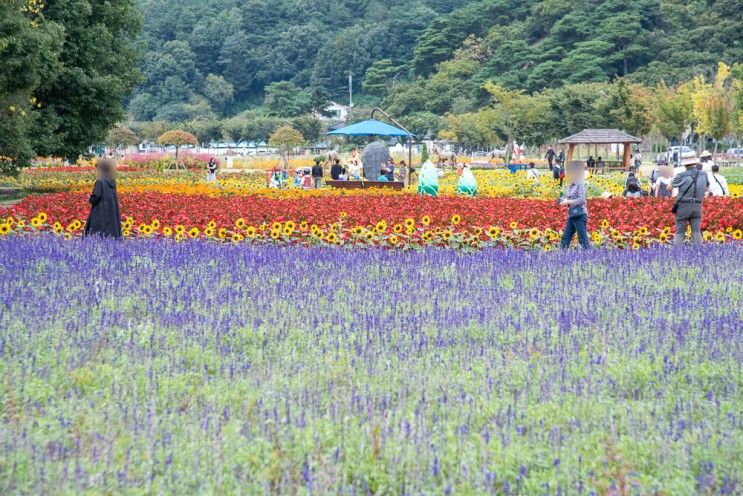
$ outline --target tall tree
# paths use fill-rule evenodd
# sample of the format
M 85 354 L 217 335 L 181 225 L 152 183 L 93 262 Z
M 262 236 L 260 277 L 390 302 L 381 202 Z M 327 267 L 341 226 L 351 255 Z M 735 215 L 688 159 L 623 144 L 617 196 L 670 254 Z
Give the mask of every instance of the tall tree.
M 698 76 L 693 80 L 692 99 L 693 103 L 692 110 L 696 123 L 696 133 L 712 137 L 714 141 L 714 153 L 716 153 L 718 142 L 733 130 L 733 117 L 734 111 L 733 90 L 728 83 L 730 72 L 730 67 L 720 62 L 714 83 L 706 83 L 703 76 Z
M 89 146 L 103 141 L 109 128 L 125 117 L 122 103 L 140 79 L 137 69 L 138 53 L 135 42 L 140 26 L 140 15 L 135 0 L 62 0 L 49 3 L 43 12 L 45 20 L 64 26 L 63 46 L 59 59 L 61 68 L 53 77 L 44 77 L 34 94 L 41 105 L 35 131 L 39 138 L 36 144 L 36 153 L 54 155 L 74 159 Z
M 35 143 L 38 139 L 34 134 L 34 123 L 39 113 L 33 110 L 42 105 L 36 95 L 36 90 L 44 78 L 55 78 L 60 70 L 58 58 L 62 47 L 63 27 L 44 18 L 41 4 L 32 0 L 8 0 L 0 3 L 0 94 L 0 174 L 16 174 L 20 167 L 28 165 L 35 154 Z

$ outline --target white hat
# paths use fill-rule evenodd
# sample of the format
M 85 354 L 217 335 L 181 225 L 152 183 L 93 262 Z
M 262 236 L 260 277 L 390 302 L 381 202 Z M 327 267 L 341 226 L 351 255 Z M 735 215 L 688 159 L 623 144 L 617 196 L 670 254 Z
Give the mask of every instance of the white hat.
M 690 155 L 682 159 L 681 164 L 683 166 L 688 166 L 697 165 L 699 161 L 695 154 L 694 155 Z
M 711 157 L 712 155 L 712 153 L 707 150 L 705 150 L 701 153 L 700 157 Z

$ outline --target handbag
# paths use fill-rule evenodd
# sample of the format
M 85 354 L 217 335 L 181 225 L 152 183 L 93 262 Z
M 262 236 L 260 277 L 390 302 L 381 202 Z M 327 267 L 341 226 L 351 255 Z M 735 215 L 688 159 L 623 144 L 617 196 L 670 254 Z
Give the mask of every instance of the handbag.
M 693 181 L 680 196 L 678 196 L 672 207 L 671 211 L 673 214 L 677 214 L 679 203 L 679 199 L 685 196 L 691 188 L 693 184 L 694 188 L 694 198 L 696 198 L 696 194 L 697 182 L 699 174 L 698 169 L 693 177 Z

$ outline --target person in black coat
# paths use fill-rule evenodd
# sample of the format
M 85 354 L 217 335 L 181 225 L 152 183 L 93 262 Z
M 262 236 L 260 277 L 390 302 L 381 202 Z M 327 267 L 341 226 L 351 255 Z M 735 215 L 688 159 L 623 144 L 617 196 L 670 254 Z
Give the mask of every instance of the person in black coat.
M 343 174 L 344 170 L 340 163 L 339 159 L 335 159 L 335 161 L 331 168 L 331 178 L 334 180 L 339 180 L 341 174 Z
M 107 159 L 98 159 L 96 166 L 97 179 L 88 202 L 92 205 L 85 227 L 85 236 L 96 235 L 105 237 L 122 238 L 121 216 L 115 180 L 113 178 L 113 163 Z

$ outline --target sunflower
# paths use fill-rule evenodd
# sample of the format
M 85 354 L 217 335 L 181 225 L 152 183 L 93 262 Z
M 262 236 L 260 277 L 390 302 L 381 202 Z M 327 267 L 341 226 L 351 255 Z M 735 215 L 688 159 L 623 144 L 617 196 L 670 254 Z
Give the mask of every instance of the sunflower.
M 246 236 L 249 238 L 253 238 L 256 234 L 256 228 L 253 226 L 248 226 L 246 230 Z
M 514 221 L 511 221 L 509 225 L 511 229 L 515 229 L 518 228 L 518 222 Z
M 370 241 L 374 239 L 374 233 L 372 231 L 368 231 L 366 234 L 366 238 Z
M 408 218 L 406 219 L 405 219 L 404 223 L 407 228 L 411 228 L 414 227 L 415 223 L 415 220 L 412 218 Z
M 733 227 L 732 226 L 728 226 L 725 228 L 725 232 L 727 233 L 731 233 L 733 231 Z
M 704 231 L 703 234 L 703 238 L 705 241 L 709 241 L 712 239 L 713 235 L 708 231 Z
M 186 231 L 185 227 L 183 225 L 179 224 L 175 226 L 175 233 L 180 236 L 184 235 Z
M 278 229 L 271 229 L 270 236 L 272 239 L 277 240 L 278 240 L 281 235 L 281 231 Z
M 393 245 L 395 245 L 397 244 L 399 240 L 397 236 L 396 235 L 392 235 L 388 238 L 388 242 Z
M 171 227 L 165 226 L 162 230 L 162 234 L 167 237 L 168 237 L 172 236 L 173 232 L 173 230 Z
M 719 242 L 724 242 L 725 240 L 725 235 L 722 231 L 718 231 L 715 237 L 715 239 Z
M 407 235 L 413 235 L 415 233 L 415 229 L 412 226 L 407 228 L 406 229 L 405 231 Z
M 128 229 L 122 229 L 122 235 L 125 237 L 129 237 L 131 233 L 132 232 Z
M 441 233 L 442 238 L 446 241 L 448 241 L 452 236 L 453 235 L 451 231 L 450 230 L 446 230 Z
M 424 215 L 421 219 L 421 223 L 426 226 L 430 225 L 431 221 L 431 219 L 428 215 Z
M 529 235 L 531 239 L 535 239 L 540 236 L 540 232 L 539 229 L 535 228 L 532 228 L 529 233 Z
M 544 251 L 547 252 L 551 251 L 552 249 L 552 245 L 548 244 L 547 243 L 544 247 Z
M 233 233 L 231 237 L 231 241 L 235 243 L 240 242 L 243 238 L 243 236 L 241 234 L 237 233 Z
M 42 211 L 43 212 L 38 213 L 37 218 L 43 223 L 47 221 L 48 217 L 46 213 Z
M 462 219 L 460 215 L 458 214 L 454 214 L 451 219 L 452 224 L 457 225 L 460 223 L 461 223 Z
M 205 236 L 210 237 L 212 237 L 215 233 L 215 228 L 211 226 L 207 225 L 207 226 L 204 231 Z
M 392 229 L 394 233 L 398 234 L 402 232 L 404 228 L 402 224 L 398 223 L 397 223 L 395 224 L 394 224 Z
M 315 224 L 313 224 L 310 226 L 310 230 L 314 232 L 315 231 L 319 229 L 319 226 Z
M 2 223 L 4 224 L 0 224 L 0 235 L 7 235 L 10 231 L 10 227 L 8 223 Z
M 737 229 L 733 231 L 732 234 L 733 239 L 738 240 L 739 240 L 743 239 L 743 232 L 741 229 Z
M 634 250 L 638 250 L 640 248 L 640 244 L 636 242 L 635 241 L 632 245 L 632 249 Z
M 648 234 L 648 228 L 644 226 L 643 226 L 639 228 L 637 232 L 638 234 L 643 236 Z
M 483 230 L 481 227 L 475 227 L 473 230 L 473 232 L 474 236 L 478 237 L 482 234 Z
M 338 236 L 333 232 L 328 233 L 328 234 L 326 238 L 327 242 L 331 244 L 335 244 L 338 240 Z
M 609 226 L 609 221 L 606 219 L 602 219 L 600 223 L 601 228 L 603 229 L 607 229 Z
M 432 232 L 428 231 L 426 232 L 424 232 L 421 237 L 424 241 L 428 241 L 432 240 L 434 236 Z
M 662 232 L 659 236 L 659 241 L 663 243 L 667 241 L 669 237 L 667 233 Z
M 193 239 L 194 238 L 198 237 L 200 233 L 199 229 L 195 227 L 192 227 L 188 232 L 188 236 Z
M 290 223 L 287 223 L 283 228 L 283 234 L 286 236 L 290 236 L 292 235 L 294 231 L 293 227 L 288 224 Z
M 220 239 L 225 239 L 227 235 L 227 231 L 226 228 L 219 228 L 217 231 L 217 237 Z
M 343 212 L 340 212 L 340 217 L 341 219 L 345 219 L 348 218 L 349 214 L 345 211 L 341 211 Z
M 33 217 L 31 221 L 31 225 L 35 228 L 39 228 L 42 224 L 41 220 L 37 217 Z
M 498 236 L 499 233 L 500 235 L 500 229 L 494 226 L 490 226 L 488 230 L 488 234 L 490 237 L 494 237 Z
M 175 235 L 174 239 L 179 242 L 185 240 L 185 235 L 183 234 L 176 234 L 176 237 Z
M 273 230 L 281 230 L 282 228 L 282 223 L 277 221 L 276 221 L 272 223 L 271 228 Z
M 217 225 L 217 224 L 214 220 L 210 220 L 207 224 L 206 228 L 211 228 L 212 230 L 216 229 Z
M 245 227 L 246 223 L 244 219 L 245 218 L 238 218 L 235 222 L 235 226 L 239 229 L 241 229 Z
M 383 220 L 378 222 L 375 226 L 375 230 L 379 233 L 384 233 L 387 229 L 387 225 L 386 221 Z
M 308 229 L 308 223 L 305 219 L 304 221 L 300 222 L 300 229 L 303 230 L 303 231 Z
M 156 230 L 160 228 L 161 224 L 159 220 L 155 218 L 154 220 L 153 218 L 150 224 L 152 227 L 152 228 Z

